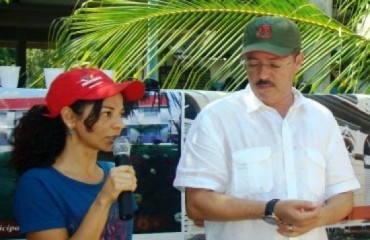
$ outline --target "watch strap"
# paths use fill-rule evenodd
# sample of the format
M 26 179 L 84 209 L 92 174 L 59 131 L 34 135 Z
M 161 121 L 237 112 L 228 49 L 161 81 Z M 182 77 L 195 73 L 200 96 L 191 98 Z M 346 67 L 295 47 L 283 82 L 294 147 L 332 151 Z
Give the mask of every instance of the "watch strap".
M 274 210 L 274 208 L 276 204 L 280 199 L 273 199 L 269 201 L 268 201 L 266 205 L 265 212 L 265 214 L 263 215 L 267 216 L 271 216 L 273 214 Z

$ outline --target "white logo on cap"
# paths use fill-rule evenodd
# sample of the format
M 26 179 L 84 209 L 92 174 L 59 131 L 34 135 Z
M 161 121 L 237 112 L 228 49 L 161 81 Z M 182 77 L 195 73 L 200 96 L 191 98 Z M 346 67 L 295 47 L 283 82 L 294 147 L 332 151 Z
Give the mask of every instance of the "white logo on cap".
M 80 80 L 82 88 L 83 87 L 94 88 L 94 87 L 99 85 L 103 82 L 101 82 L 102 78 L 101 76 L 87 75 Z

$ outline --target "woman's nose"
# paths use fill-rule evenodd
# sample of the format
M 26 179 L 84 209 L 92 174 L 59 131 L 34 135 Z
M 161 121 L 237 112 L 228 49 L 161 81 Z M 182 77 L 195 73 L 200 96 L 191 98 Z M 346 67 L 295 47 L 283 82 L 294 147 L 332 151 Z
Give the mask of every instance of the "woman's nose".
M 118 128 L 123 129 L 125 125 L 124 121 L 122 117 L 116 117 L 114 120 L 113 124 L 114 128 Z

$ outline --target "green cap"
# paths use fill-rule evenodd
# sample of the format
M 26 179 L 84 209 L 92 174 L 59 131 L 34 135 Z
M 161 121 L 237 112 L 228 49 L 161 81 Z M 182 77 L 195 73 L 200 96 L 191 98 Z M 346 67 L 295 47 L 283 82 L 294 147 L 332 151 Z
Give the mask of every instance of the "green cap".
M 300 32 L 298 27 L 295 23 L 290 20 L 286 18 L 274 16 L 266 16 L 257 18 L 248 23 L 245 29 L 243 41 L 243 54 L 254 51 L 261 51 L 271 53 L 280 56 L 285 56 L 291 53 L 295 49 L 300 49 L 301 45 L 301 41 Z

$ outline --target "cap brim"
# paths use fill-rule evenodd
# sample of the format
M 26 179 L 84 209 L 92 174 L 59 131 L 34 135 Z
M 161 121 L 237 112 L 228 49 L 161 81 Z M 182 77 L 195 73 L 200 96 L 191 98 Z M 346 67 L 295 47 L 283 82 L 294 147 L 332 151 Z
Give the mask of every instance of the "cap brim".
M 145 89 L 144 85 L 141 81 L 137 80 L 133 81 L 129 81 L 121 83 L 114 84 L 110 84 L 105 86 L 101 86 L 100 88 L 88 95 L 83 98 L 84 99 L 103 99 L 117 94 L 122 93 L 123 96 L 126 102 L 129 102 L 137 100 L 141 98 L 145 93 Z
M 293 50 L 293 48 L 289 47 L 280 46 L 272 45 L 266 42 L 261 42 L 263 43 L 255 43 L 247 46 L 243 48 L 242 54 L 243 54 L 255 51 L 260 51 L 274 54 L 280 56 L 286 56 L 290 54 Z
M 137 80 L 135 81 L 131 81 L 125 82 L 118 84 L 122 86 L 122 93 L 124 97 L 125 101 L 127 101 L 128 102 L 137 100 L 143 97 L 145 93 L 145 87 L 143 82 Z

